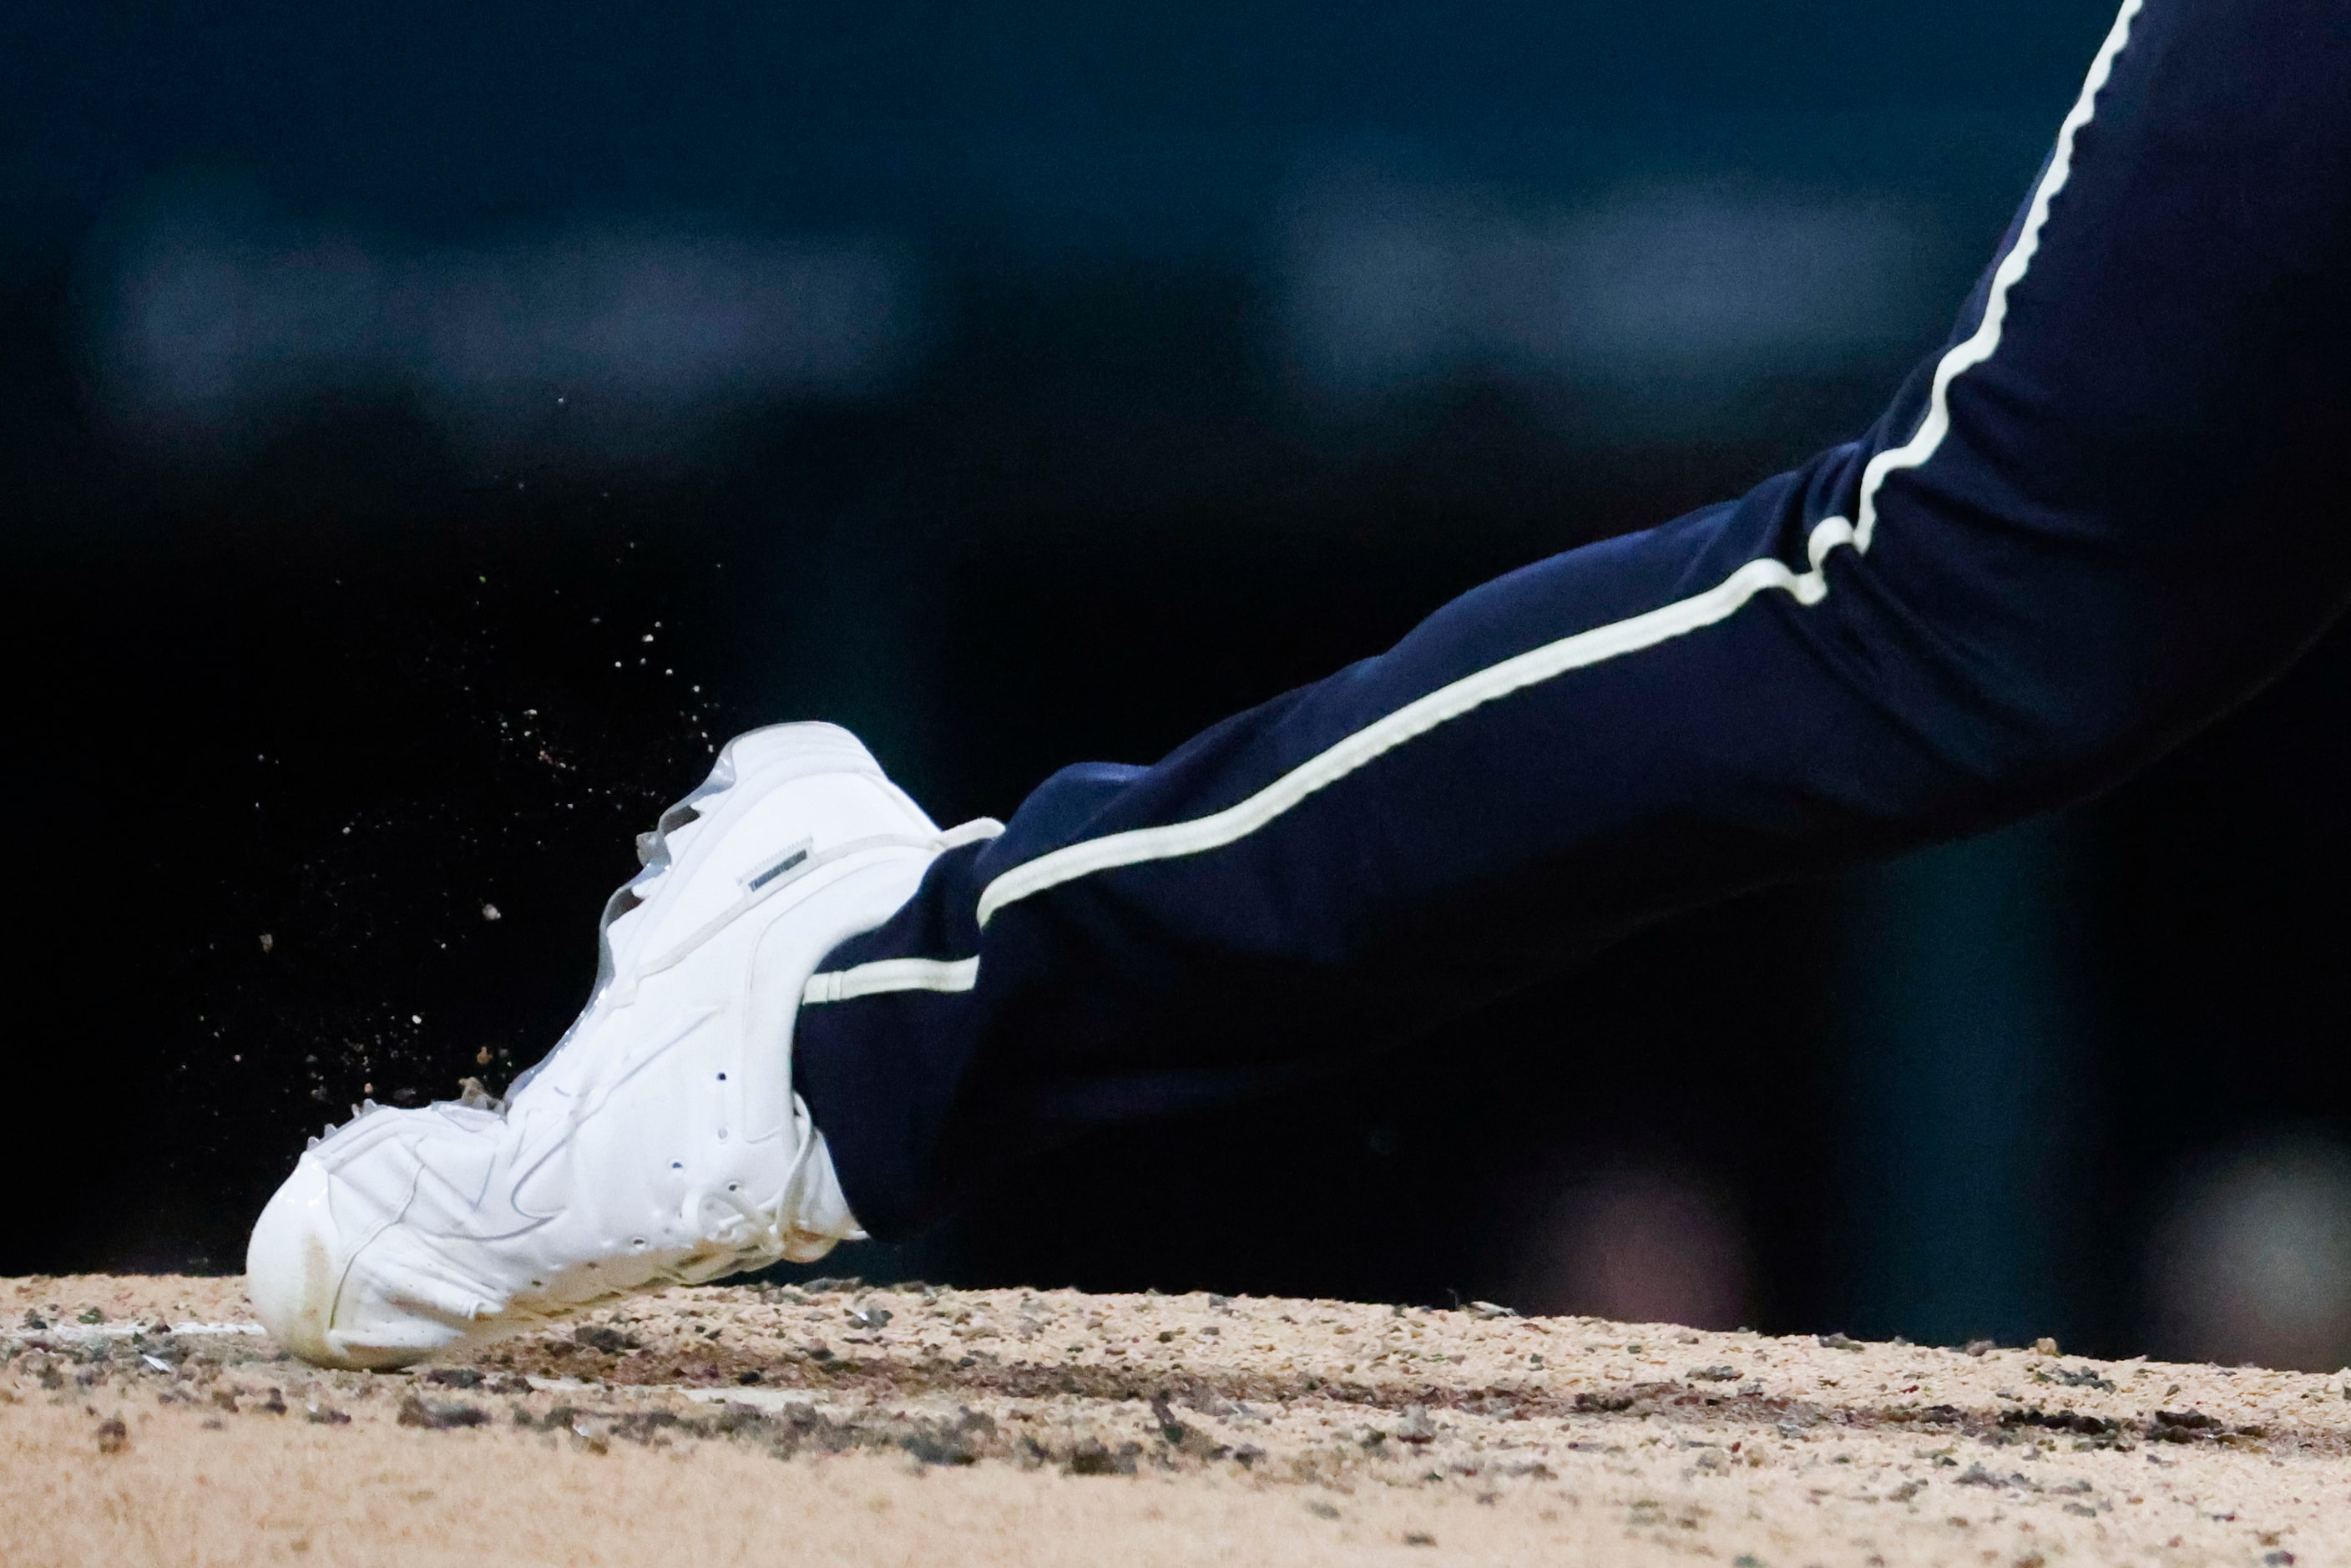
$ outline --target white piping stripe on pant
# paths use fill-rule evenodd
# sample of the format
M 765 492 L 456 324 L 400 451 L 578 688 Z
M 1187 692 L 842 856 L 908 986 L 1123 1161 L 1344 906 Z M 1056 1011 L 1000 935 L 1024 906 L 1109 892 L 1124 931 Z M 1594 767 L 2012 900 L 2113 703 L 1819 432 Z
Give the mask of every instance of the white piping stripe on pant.
M 1356 732 L 1231 807 L 1194 821 L 1121 832 L 1065 846 L 1003 873 L 985 886 L 977 906 L 978 925 L 1017 902 L 1078 878 L 1124 866 L 1204 852 L 1241 840 L 1312 795 L 1391 750 L 1482 705 L 1565 673 L 1647 648 L 1722 621 L 1766 589 L 1782 590 L 1807 607 L 1826 597 L 1825 558 L 1841 545 L 1866 554 L 1875 532 L 1877 492 L 1894 472 L 1919 467 L 1933 456 L 1949 432 L 1949 391 L 1959 374 L 1991 359 L 2000 345 L 2010 293 L 2032 266 L 2053 199 L 2070 179 L 2075 140 L 2088 123 L 2144 0 L 2125 0 L 2058 134 L 2053 159 L 2034 194 L 2017 242 L 1996 267 L 1979 328 L 1938 361 L 1927 413 L 1908 443 L 1876 454 L 1865 467 L 1855 509 L 1858 524 L 1840 515 L 1823 518 L 1809 533 L 1802 573 L 1771 557 L 1750 561 L 1708 591 L 1627 619 L 1565 637 L 1440 687 Z M 909 978 L 904 985 L 871 984 L 855 994 L 898 988 L 965 989 Z M 841 972 L 841 979 L 887 965 L 869 965 Z
M 1827 593 L 1823 563 L 1829 550 L 1846 543 L 1865 553 L 1876 521 L 1876 493 L 1894 470 L 1920 466 L 1931 456 L 1949 431 L 1949 388 L 1959 374 L 1991 357 L 2000 340 L 2009 293 L 2028 269 L 2054 196 L 2070 176 L 2074 140 L 2092 113 L 2143 0 L 2126 0 L 2058 139 L 2057 148 L 2015 246 L 1998 267 L 1978 331 L 1946 353 L 1937 369 L 1927 415 L 1908 444 L 1876 455 L 1865 469 L 1857 508 L 1860 525 L 1836 516 L 1818 522 L 1807 538 L 1808 570 L 1799 574 L 1773 558 L 1750 561 L 1711 590 L 1619 622 L 1571 635 L 1441 687 L 1355 733 L 1230 808 L 1191 821 L 1131 831 L 1066 846 L 1006 872 L 985 887 L 977 904 L 978 925 L 1011 904 L 1076 878 L 1117 867 L 1200 852 L 1238 841 L 1315 792 L 1395 747 L 1477 706 L 1555 675 L 1637 651 L 1724 620 L 1767 587 L 1782 589 L 1809 606 Z
M 2094 117 L 2095 99 L 2108 81 L 2114 63 L 2127 42 L 2131 25 L 2142 8 L 2143 0 L 2126 0 L 2088 73 L 2080 94 L 2062 127 L 2049 169 L 2034 194 L 2017 242 L 1996 269 L 1981 320 L 1971 337 L 1947 352 L 1937 367 L 1928 413 L 1911 440 L 1903 446 L 1879 453 L 1867 464 L 1856 509 L 1859 520 L 1853 538 L 1856 549 L 1865 554 L 1875 531 L 1876 493 L 1886 477 L 1896 469 L 1919 467 L 1934 455 L 1949 430 L 1949 387 L 1961 372 L 1991 359 L 2000 343 L 2011 290 L 2025 275 L 2038 249 L 2053 200 L 2070 179 L 2075 139 Z
M 960 960 L 903 958 L 873 961 L 845 969 L 813 975 L 803 988 L 802 1005 L 837 1002 L 876 993 L 920 989 L 946 993 L 967 991 L 976 984 L 979 960 L 977 956 Z

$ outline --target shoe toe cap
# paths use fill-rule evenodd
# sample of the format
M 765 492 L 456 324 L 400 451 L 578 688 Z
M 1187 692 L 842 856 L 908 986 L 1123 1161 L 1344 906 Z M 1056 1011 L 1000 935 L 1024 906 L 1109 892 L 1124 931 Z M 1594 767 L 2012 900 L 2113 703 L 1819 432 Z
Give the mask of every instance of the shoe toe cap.
M 336 1232 L 331 1198 L 331 1178 L 317 1161 L 306 1156 L 275 1194 L 256 1224 L 247 1248 L 246 1289 L 264 1326 L 286 1347 L 307 1361 L 328 1365 L 348 1364 L 329 1343 L 335 1303 L 347 1258 Z
M 263 1325 L 290 1352 L 313 1364 L 350 1370 L 382 1369 L 402 1365 L 425 1357 L 459 1336 L 448 1324 L 367 1310 L 374 1294 L 352 1276 L 353 1239 L 343 1235 L 336 1212 L 334 1175 L 319 1161 L 307 1155 L 265 1207 L 248 1243 L 246 1289 Z

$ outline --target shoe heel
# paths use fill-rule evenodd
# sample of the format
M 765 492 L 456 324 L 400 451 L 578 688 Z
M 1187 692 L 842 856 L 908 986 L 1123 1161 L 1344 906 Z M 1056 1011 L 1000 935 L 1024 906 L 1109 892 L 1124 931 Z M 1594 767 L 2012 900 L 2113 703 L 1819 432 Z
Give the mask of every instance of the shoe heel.
M 719 768 L 731 772 L 733 781 L 738 783 L 782 767 L 795 773 L 836 770 L 883 774 L 880 765 L 855 735 L 840 726 L 814 721 L 773 725 L 737 735 L 722 748 Z

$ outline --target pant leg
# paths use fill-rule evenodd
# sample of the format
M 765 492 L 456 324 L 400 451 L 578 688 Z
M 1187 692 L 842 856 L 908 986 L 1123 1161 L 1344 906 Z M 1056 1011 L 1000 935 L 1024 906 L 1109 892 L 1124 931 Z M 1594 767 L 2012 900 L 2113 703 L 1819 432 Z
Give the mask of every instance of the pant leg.
M 2028 198 L 1943 350 L 1919 368 L 1871 431 L 1729 503 L 1532 565 L 1445 606 L 1393 649 L 1208 729 L 1150 768 L 1081 766 L 1046 781 L 996 839 L 949 852 L 896 917 L 829 957 L 796 1021 L 795 1071 L 860 1218 L 883 1235 L 919 1221 L 976 1166 L 1108 1124 L 1254 1093 L 1400 1042 L 1679 909 L 2021 818 L 2106 788 L 2252 693 L 2319 635 L 2351 591 L 2343 465 L 2351 449 L 2344 382 L 2351 349 L 2351 7 L 2346 0 L 2127 0 Z

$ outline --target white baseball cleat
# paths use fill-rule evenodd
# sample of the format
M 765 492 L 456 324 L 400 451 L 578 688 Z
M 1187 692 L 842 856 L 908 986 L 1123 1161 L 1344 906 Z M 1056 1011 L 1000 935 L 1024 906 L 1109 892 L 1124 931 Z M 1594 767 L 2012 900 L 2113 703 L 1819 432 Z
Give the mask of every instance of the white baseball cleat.
M 601 965 L 591 1002 L 549 1056 L 516 1081 L 504 1105 L 486 1099 L 406 1110 L 370 1105 L 309 1148 L 258 1219 L 249 1245 L 247 1289 L 266 1328 L 304 1360 L 336 1367 L 387 1367 L 517 1332 L 617 1295 L 672 1282 L 696 1282 L 784 1259 L 810 1260 L 861 1232 L 838 1186 L 823 1138 L 791 1086 L 789 1041 L 805 983 L 830 949 L 894 914 L 942 850 L 1001 830 L 985 820 L 943 834 L 846 730 L 803 723 L 751 731 L 726 746 L 709 779 L 638 840 L 643 871 L 610 900 L 600 928 Z

